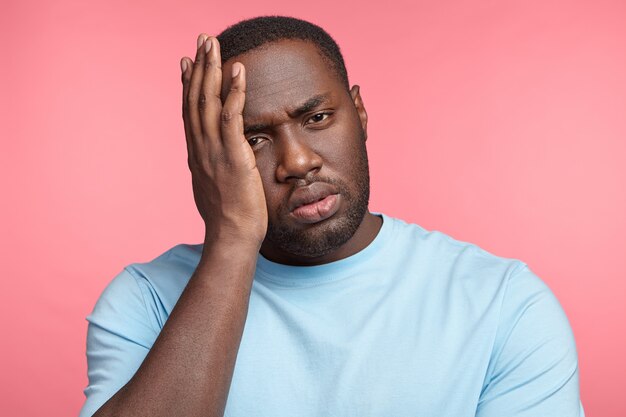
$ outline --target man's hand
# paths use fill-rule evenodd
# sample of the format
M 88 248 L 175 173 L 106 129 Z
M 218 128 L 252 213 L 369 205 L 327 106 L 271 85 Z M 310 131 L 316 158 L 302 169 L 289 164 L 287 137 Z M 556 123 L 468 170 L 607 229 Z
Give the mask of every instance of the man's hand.
M 192 176 L 194 199 L 206 226 L 205 243 L 217 240 L 244 241 L 260 245 L 266 234 L 268 218 L 266 203 L 260 175 L 256 165 L 255 156 L 243 133 L 243 112 L 245 101 L 246 75 L 244 65 L 236 62 L 232 67 L 230 90 L 223 105 L 221 99 L 222 76 L 220 47 L 217 38 L 201 34 L 198 39 L 198 46 L 195 61 L 185 56 L 181 61 L 183 92 L 183 116 L 188 154 L 188 163 Z

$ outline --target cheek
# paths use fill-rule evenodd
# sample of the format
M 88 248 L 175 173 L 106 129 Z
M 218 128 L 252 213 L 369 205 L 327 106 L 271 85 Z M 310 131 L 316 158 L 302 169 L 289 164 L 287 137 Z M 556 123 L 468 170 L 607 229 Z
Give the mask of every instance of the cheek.
M 271 187 L 273 182 L 275 182 L 275 162 L 268 157 L 268 155 L 260 154 L 262 155 L 257 154 L 256 156 L 257 168 L 260 174 L 264 188 L 266 189 Z
M 257 165 L 261 178 L 264 190 L 268 211 L 270 218 L 276 212 L 284 197 L 281 193 L 281 187 L 276 183 L 275 176 L 276 164 L 274 160 L 267 155 L 257 155 Z
M 350 120 L 343 123 L 337 123 L 336 126 L 325 131 L 324 137 L 321 137 L 316 147 L 318 152 L 322 157 L 326 168 L 335 172 L 349 173 L 356 162 L 355 159 L 359 154 L 362 143 L 359 126 L 355 126 Z

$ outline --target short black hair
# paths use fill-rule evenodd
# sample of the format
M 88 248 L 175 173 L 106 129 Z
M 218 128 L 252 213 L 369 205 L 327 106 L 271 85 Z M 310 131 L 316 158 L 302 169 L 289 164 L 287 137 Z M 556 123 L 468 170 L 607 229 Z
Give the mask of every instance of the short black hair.
M 313 42 L 318 48 L 327 62 L 337 75 L 348 91 L 349 89 L 348 77 L 343 57 L 337 44 L 331 36 L 322 28 L 309 22 L 296 18 L 284 16 L 260 16 L 238 22 L 228 27 L 217 36 L 220 46 L 222 62 L 226 62 L 231 58 L 259 47 L 270 42 L 289 39 L 296 39 Z

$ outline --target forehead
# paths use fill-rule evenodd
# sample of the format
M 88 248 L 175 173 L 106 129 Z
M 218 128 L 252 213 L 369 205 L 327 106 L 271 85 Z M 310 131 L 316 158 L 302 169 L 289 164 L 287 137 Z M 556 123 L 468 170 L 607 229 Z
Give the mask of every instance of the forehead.
M 246 99 L 244 111 L 244 119 L 248 122 L 253 122 L 257 119 L 264 119 L 268 117 L 281 117 L 316 95 L 327 94 L 332 101 L 337 101 L 346 94 L 344 86 L 328 62 L 322 55 L 316 45 L 311 42 L 296 40 L 283 40 L 273 42 L 230 59 L 223 65 L 224 81 L 222 92 L 223 100 L 230 89 L 230 79 L 228 75 L 234 62 L 240 62 L 246 67 Z

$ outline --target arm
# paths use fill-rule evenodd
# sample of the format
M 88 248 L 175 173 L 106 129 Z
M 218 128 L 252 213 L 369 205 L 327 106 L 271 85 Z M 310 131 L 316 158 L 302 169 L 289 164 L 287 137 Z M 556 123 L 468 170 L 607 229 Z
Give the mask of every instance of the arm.
M 129 382 L 98 410 L 95 416 L 193 416 L 197 415 L 210 416 L 222 415 L 225 404 L 246 314 L 249 294 L 254 268 L 255 252 L 249 248 L 228 248 L 247 254 L 249 261 L 235 261 L 230 250 L 226 251 L 221 245 L 216 245 L 201 261 L 154 344 L 142 364 Z
M 524 265 L 513 274 L 509 280 L 502 306 L 500 323 L 491 360 L 477 409 L 476 417 L 540 417 L 547 416 L 584 417 L 579 396 L 579 379 L 577 353 L 573 334 L 565 313 L 549 288 Z
M 187 143 L 189 167 L 191 171 L 195 202 L 206 226 L 204 250 L 198 266 L 145 359 L 132 378 L 96 412 L 95 416 L 223 416 L 237 353 L 245 322 L 258 251 L 267 229 L 267 214 L 262 185 L 253 154 L 243 135 L 243 110 L 245 99 L 245 70 L 242 64 L 234 65 L 230 93 L 222 106 L 220 95 L 222 76 L 218 41 L 201 34 L 195 61 L 185 58 L 181 61 L 183 88 L 183 114 Z

